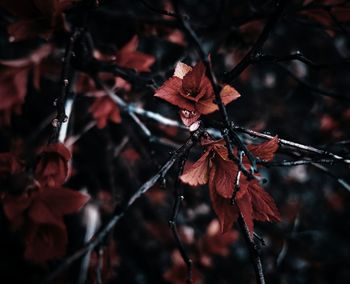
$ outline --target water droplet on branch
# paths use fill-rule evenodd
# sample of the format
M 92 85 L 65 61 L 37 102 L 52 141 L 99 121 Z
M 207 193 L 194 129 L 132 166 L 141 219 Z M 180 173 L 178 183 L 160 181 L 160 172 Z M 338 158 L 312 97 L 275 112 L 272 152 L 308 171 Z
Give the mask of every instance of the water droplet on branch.
M 53 119 L 51 123 L 53 127 L 57 128 L 59 125 L 59 121 L 56 117 L 55 119 Z

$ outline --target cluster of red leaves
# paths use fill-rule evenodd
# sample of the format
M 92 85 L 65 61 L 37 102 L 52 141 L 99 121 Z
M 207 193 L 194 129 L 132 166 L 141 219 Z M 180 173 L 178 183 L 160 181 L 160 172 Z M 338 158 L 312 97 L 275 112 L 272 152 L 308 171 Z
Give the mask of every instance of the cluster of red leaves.
M 1 0 L 0 6 L 6 10 L 12 15 L 16 17 L 16 21 L 8 26 L 8 31 L 11 41 L 19 41 L 40 36 L 46 39 L 48 39 L 54 31 L 65 29 L 65 23 L 63 13 L 65 9 L 69 8 L 72 4 L 72 0 L 47 0 L 43 1 L 33 0 Z
M 27 87 L 28 77 L 31 70 L 34 70 L 34 86 L 38 88 L 39 86 L 39 77 L 38 66 L 41 60 L 47 56 L 52 49 L 50 45 L 43 45 L 23 58 L 12 60 L 0 60 L 0 70 L 3 74 L 0 78 L 0 125 L 9 125 L 11 120 L 12 113 L 21 114 L 21 107 L 24 102 L 27 91 Z
M 78 81 L 77 87 L 77 91 L 83 93 L 88 93 L 96 98 L 89 110 L 93 117 L 96 121 L 99 128 L 104 128 L 109 120 L 117 124 L 121 123 L 121 117 L 120 110 L 115 102 L 104 92 L 97 90 L 94 83 L 87 76 L 81 75 Z M 137 48 L 139 44 L 139 40 L 137 36 L 134 36 L 129 42 L 114 54 L 110 55 L 102 54 L 96 50 L 95 55 L 96 59 L 110 62 L 120 67 L 132 69 L 136 70 L 138 72 L 149 72 L 151 66 L 155 61 L 155 56 L 138 51 Z M 131 89 L 131 85 L 123 79 L 119 77 L 115 77 L 110 74 L 101 74 L 102 79 L 105 81 L 111 81 L 114 83 L 111 89 L 122 89 L 128 93 Z
M 52 144 L 46 146 L 41 150 L 35 167 L 34 178 L 30 177 L 25 171 L 25 164 L 17 157 L 10 153 L 4 153 L 0 154 L 0 179 L 3 181 L 7 179 L 18 179 L 23 180 L 20 192 L 13 192 L 10 187 L 2 196 L 2 203 L 4 212 L 10 223 L 11 229 L 17 232 L 23 236 L 25 245 L 24 257 L 29 260 L 40 263 L 59 257 L 64 256 L 67 243 L 67 230 L 63 218 L 64 215 L 70 214 L 78 211 L 89 199 L 89 197 L 78 192 L 61 187 L 68 175 L 68 161 L 71 155 L 68 149 L 62 144 Z
M 208 78 L 206 75 L 206 68 L 202 62 L 197 63 L 193 68 L 181 62 L 179 62 L 176 66 L 173 76 L 169 79 L 156 91 L 155 96 L 160 98 L 180 108 L 180 116 L 183 122 L 186 126 L 190 126 L 197 121 L 201 115 L 206 115 L 218 110 L 218 106 L 214 103 L 215 96 L 214 91 Z M 225 105 L 237 99 L 240 95 L 234 88 L 226 84 L 221 90 L 220 94 L 222 101 Z
M 182 182 L 195 186 L 209 184 L 210 196 L 213 208 L 219 219 L 223 233 L 230 230 L 241 212 L 251 234 L 253 233 L 253 220 L 262 221 L 280 221 L 280 214 L 271 196 L 260 187 L 258 181 L 254 180 L 248 180 L 243 174 L 240 179 L 240 189 L 235 193 L 235 183 L 239 170 L 237 164 L 229 159 L 227 149 L 223 140 L 214 141 L 206 140 L 201 143 L 206 149 L 205 153 L 192 165 L 186 168 L 181 178 Z M 248 145 L 248 149 L 253 155 L 262 160 L 269 161 L 273 159 L 275 153 L 278 148 L 278 141 L 277 137 L 269 141 L 258 145 Z M 244 156 L 243 161 L 243 165 L 248 169 L 250 164 L 248 158 Z M 234 205 L 232 201 L 234 196 Z

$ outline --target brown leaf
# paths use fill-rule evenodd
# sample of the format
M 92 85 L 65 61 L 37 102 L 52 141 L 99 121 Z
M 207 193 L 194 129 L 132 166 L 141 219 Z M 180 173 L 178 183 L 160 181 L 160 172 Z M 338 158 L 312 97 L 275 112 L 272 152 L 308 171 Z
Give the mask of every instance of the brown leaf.
M 219 220 L 222 234 L 232 229 L 233 224 L 235 223 L 238 217 L 238 211 L 236 207 L 232 206 L 230 199 L 226 199 L 217 194 L 216 189 L 216 184 L 214 180 L 216 168 L 212 168 L 210 172 L 209 179 L 209 189 L 210 197 L 213 209 Z
M 256 145 L 248 145 L 248 150 L 252 152 L 253 155 L 261 159 L 261 160 L 270 161 L 274 158 L 274 155 L 277 150 L 279 146 L 279 140 L 277 136 L 274 137 L 274 138 L 266 142 Z
M 178 106 L 180 109 L 184 109 L 190 111 L 194 111 L 195 109 L 193 103 L 192 103 L 181 96 L 180 97 L 179 92 L 181 88 L 182 81 L 180 78 L 173 76 L 164 83 L 160 88 L 156 90 L 155 96 L 160 98 L 170 103 L 171 104 Z
M 220 92 L 220 96 L 224 105 L 226 105 L 235 100 L 239 98 L 240 96 L 236 89 L 229 85 L 225 85 L 221 90 Z
M 189 167 L 185 168 L 184 172 L 181 176 L 180 178 L 183 183 L 186 183 L 192 186 L 196 186 L 201 185 L 208 183 L 209 173 L 209 156 L 210 152 L 208 151 L 207 151 L 193 164 Z
M 255 181 L 250 183 L 248 187 L 248 191 L 250 196 L 253 209 L 253 219 L 260 221 L 267 221 L 271 222 L 273 221 L 277 222 L 281 220 L 280 214 L 273 199 L 265 190 L 261 188 L 257 181 Z

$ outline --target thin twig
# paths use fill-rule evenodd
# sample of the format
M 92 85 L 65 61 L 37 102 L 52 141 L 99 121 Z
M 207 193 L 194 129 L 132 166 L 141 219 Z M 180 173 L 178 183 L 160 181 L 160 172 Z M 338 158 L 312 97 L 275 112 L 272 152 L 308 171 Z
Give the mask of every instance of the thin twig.
M 56 118 L 52 122 L 52 132 L 48 142 L 51 143 L 58 143 L 59 135 L 62 124 L 68 121 L 68 118 L 65 112 L 66 100 L 72 84 L 71 80 L 72 76 L 71 67 L 71 62 L 74 48 L 76 40 L 79 38 L 81 32 L 80 29 L 76 29 L 70 37 L 66 48 L 65 53 L 63 60 L 63 65 L 61 75 L 61 93 L 58 99 L 56 100 L 57 112 Z
M 100 246 L 97 250 L 98 264 L 97 262 L 96 273 L 96 284 L 101 284 L 103 283 L 102 279 L 102 275 L 103 261 L 104 250 L 102 246 Z
M 168 223 L 176 242 L 179 251 L 181 256 L 185 263 L 187 268 L 187 276 L 186 283 L 191 284 L 192 282 L 192 261 L 189 256 L 184 246 L 178 233 L 176 221 L 177 221 L 177 217 L 180 210 L 181 204 L 184 198 L 180 191 L 180 177 L 183 172 L 185 163 L 187 159 L 189 151 L 184 155 L 179 162 L 180 166 L 178 172 L 176 181 L 174 187 L 174 199 L 175 199 L 173 207 L 172 215 Z
M 157 8 L 156 8 L 151 5 L 145 0 L 139 0 L 146 8 L 153 12 L 158 14 L 172 17 L 177 18 L 178 18 L 178 15 L 170 11 L 164 10 Z
M 263 165 L 266 167 L 290 167 L 302 165 L 309 165 L 315 163 L 324 164 L 328 164 L 333 165 L 335 162 L 335 160 L 331 159 L 313 159 L 315 160 L 309 159 L 311 160 L 303 160 L 287 161 L 289 160 L 273 162 L 259 161 L 258 163 Z
M 276 56 L 268 54 L 259 54 L 261 55 L 255 57 L 251 62 L 252 64 L 269 63 L 274 63 L 290 61 L 296 60 L 308 65 L 308 66 L 317 70 L 327 68 L 336 68 L 342 65 L 350 65 L 350 60 L 349 58 L 345 58 L 336 62 L 322 63 L 317 63 L 306 57 L 301 53 L 299 52 L 295 52 L 297 53 L 287 54 L 289 55 Z
M 318 94 L 336 99 L 340 100 L 344 102 L 349 102 L 350 100 L 350 96 L 348 96 L 337 93 L 319 88 L 303 80 L 298 77 L 286 67 L 282 65 L 277 63 L 276 66 L 277 66 L 282 70 L 288 74 L 291 78 L 300 84 L 300 85 L 309 90 L 313 93 Z
M 265 280 L 261 261 L 258 248 L 254 241 L 254 232 L 250 233 L 248 227 L 242 214 L 238 204 L 236 201 L 236 195 L 240 188 L 240 181 L 241 173 L 239 170 L 236 177 L 234 189 L 232 197 L 232 205 L 238 209 L 238 224 L 243 234 L 244 239 L 248 247 L 252 261 L 254 265 L 255 275 L 256 273 L 256 279 L 258 284 L 264 284 Z M 240 152 L 239 159 L 242 160 L 243 158 L 243 152 Z
M 276 9 L 269 18 L 266 23 L 262 32 L 259 37 L 250 50 L 238 64 L 230 71 L 225 74 L 223 80 L 226 83 L 231 83 L 252 63 L 252 59 L 259 53 L 261 52 L 262 47 L 268 38 L 270 33 L 275 27 L 282 15 L 285 7 L 288 1 L 286 0 L 280 1 L 282 0 L 276 0 L 275 3 Z
M 284 139 L 279 138 L 278 140 L 280 145 L 284 145 L 296 149 L 326 157 L 332 158 L 332 159 L 340 161 L 347 164 L 350 164 L 350 159 L 347 159 L 339 155 L 335 154 L 331 152 L 316 148 L 315 147 L 302 144 Z M 239 126 L 233 125 L 232 127 L 237 131 L 243 133 L 245 133 L 251 136 L 270 140 L 274 138 L 275 136 L 268 134 L 262 133 L 249 129 Z

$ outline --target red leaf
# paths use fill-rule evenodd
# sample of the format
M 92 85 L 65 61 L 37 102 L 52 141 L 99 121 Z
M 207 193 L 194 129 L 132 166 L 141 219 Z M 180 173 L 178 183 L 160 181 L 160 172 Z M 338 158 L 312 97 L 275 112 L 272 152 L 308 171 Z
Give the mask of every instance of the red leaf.
M 200 84 L 202 80 L 203 76 L 205 76 L 205 67 L 203 63 L 199 62 L 194 66 L 192 70 L 191 70 L 183 77 L 182 86 L 182 87 L 186 94 L 189 93 L 194 93 L 198 92 Z
M 253 219 L 260 221 L 267 221 L 271 222 L 273 221 L 277 222 L 281 220 L 280 214 L 272 197 L 264 190 L 260 186 L 257 181 L 255 181 L 250 183 L 248 187 L 248 191 L 250 196 L 253 209 Z
M 217 194 L 216 189 L 214 178 L 215 176 L 215 168 L 212 168 L 210 172 L 209 179 L 209 189 L 210 197 L 212 205 L 214 211 L 218 217 L 220 224 L 221 228 L 221 232 L 224 233 L 232 229 L 233 224 L 235 223 L 238 217 L 238 212 L 237 208 L 232 205 L 230 199 L 224 198 Z
M 59 213 L 61 212 L 56 212 L 50 207 L 52 203 L 48 202 L 47 202 L 42 198 L 41 194 L 37 194 L 32 200 L 30 207 L 28 211 L 28 216 L 30 220 L 34 223 L 38 225 L 51 225 L 59 227 L 65 229 L 65 226 L 63 220 L 63 215 Z
M 105 95 L 104 96 L 97 98 L 91 106 L 90 105 L 89 111 L 97 122 L 97 124 L 98 128 L 102 128 L 106 127 L 108 119 L 115 123 L 119 124 L 121 122 L 121 118 L 120 111 L 118 107 L 114 101 L 109 97 L 110 96 Z
M 218 106 L 214 103 L 214 98 L 209 98 L 207 99 L 201 100 L 197 102 L 196 107 L 198 111 L 202 114 L 208 114 L 213 112 L 217 110 L 218 110 Z
M 251 237 L 253 236 L 254 230 L 253 215 L 253 211 L 251 199 L 250 195 L 244 190 L 240 189 L 237 193 L 236 196 L 236 200 L 237 204 L 245 223 L 247 226 Z
M 180 62 L 178 62 L 175 68 L 174 75 L 174 76 L 179 78 L 182 79 L 183 79 L 183 78 L 188 72 L 192 70 L 192 67 L 191 67 L 184 63 Z
M 240 96 L 236 89 L 229 85 L 225 85 L 221 90 L 220 92 L 220 96 L 224 105 L 226 105 L 235 100 L 239 98 Z
M 142 52 L 136 50 L 139 43 L 139 38 L 135 35 L 127 44 L 116 53 L 116 63 L 121 67 L 134 69 L 139 72 L 146 72 L 150 71 L 150 67 L 155 61 L 155 57 L 152 55 L 146 54 Z
M 67 214 L 71 214 L 77 212 L 89 201 L 90 197 L 87 195 L 70 189 L 62 188 L 47 188 L 42 191 L 38 197 L 38 200 L 43 203 L 57 216 L 62 216 Z
M 180 62 L 176 66 L 174 76 L 168 80 L 156 91 L 155 96 L 159 97 L 174 105 L 178 106 L 181 110 L 180 114 L 183 122 L 186 126 L 189 126 L 196 122 L 202 114 L 208 114 L 218 110 L 218 106 L 214 102 L 215 95 L 209 79 L 205 75 L 205 65 L 200 61 L 193 69 L 189 66 Z M 223 101 L 226 104 L 237 98 L 240 95 L 231 87 L 225 86 L 222 92 Z
M 276 135 L 274 138 L 266 142 L 256 145 L 249 145 L 248 148 L 252 153 L 253 155 L 261 159 L 261 160 L 270 161 L 274 158 L 274 155 L 278 148 L 279 139 Z
M 193 103 L 189 101 L 181 96 L 179 94 L 181 88 L 182 80 L 177 77 L 174 76 L 169 79 L 156 91 L 155 96 L 160 98 L 170 103 L 171 104 L 178 106 L 180 109 L 184 109 L 190 111 L 194 111 L 195 109 Z
M 220 159 L 222 158 L 218 156 L 214 158 L 213 162 L 215 169 L 214 174 L 215 172 L 215 176 L 213 177 L 216 191 L 221 197 L 229 199 L 232 198 L 234 188 L 235 176 L 236 176 L 238 171 L 237 167 L 231 160 L 227 161 Z
M 206 151 L 192 166 L 185 168 L 184 172 L 181 176 L 180 178 L 183 183 L 186 183 L 192 186 L 196 186 L 201 185 L 208 183 L 209 173 L 209 157 L 210 151 Z

